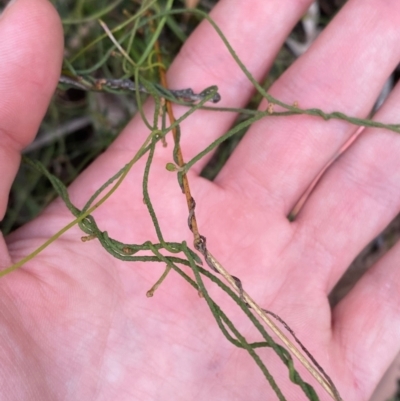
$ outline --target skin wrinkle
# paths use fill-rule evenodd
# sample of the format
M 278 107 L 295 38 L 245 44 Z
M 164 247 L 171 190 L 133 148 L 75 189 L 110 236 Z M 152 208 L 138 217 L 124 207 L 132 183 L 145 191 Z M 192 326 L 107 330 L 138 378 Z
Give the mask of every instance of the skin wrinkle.
M 400 174 L 392 179 L 390 183 L 380 179 L 385 175 L 386 171 L 376 164 L 376 147 L 372 147 L 368 148 L 363 146 L 362 154 L 363 156 L 363 164 L 358 164 L 350 163 L 349 159 L 343 158 L 336 168 L 341 169 L 346 180 L 353 185 L 356 184 L 361 192 L 370 198 L 375 200 L 377 205 L 380 206 L 389 206 L 395 202 L 398 202 L 399 195 L 396 194 L 395 187 L 391 184 L 399 182 Z M 389 149 L 384 147 L 384 137 L 380 135 L 380 143 L 377 144 L 381 149 L 386 150 L 386 158 L 393 158 L 394 153 L 392 147 Z M 362 134 L 364 139 L 368 136 L 370 131 Z M 393 134 L 390 135 L 391 138 Z
M 356 383 L 360 383 L 365 382 L 365 378 L 370 376 L 370 372 L 366 368 L 367 365 L 358 362 L 366 358 L 362 350 L 356 349 L 350 340 L 355 324 L 359 333 L 365 333 L 369 331 L 368 320 L 364 321 L 360 319 L 356 309 L 362 309 L 367 301 L 369 308 L 369 322 L 378 328 L 378 330 L 373 337 L 370 337 L 368 343 L 368 350 L 372 350 L 372 354 L 378 354 L 386 348 L 382 345 L 380 332 L 383 328 L 382 319 L 378 322 L 374 319 L 374 310 L 379 309 L 386 309 L 387 305 L 393 305 L 393 296 L 397 290 L 393 292 L 388 291 L 382 283 L 396 283 L 398 287 L 398 280 L 387 277 L 387 273 L 381 272 L 377 267 L 392 255 L 399 252 L 399 248 L 392 250 L 386 255 L 373 267 L 364 274 L 363 280 L 372 282 L 374 285 L 370 287 L 363 286 L 362 296 L 359 298 L 357 303 L 353 303 L 352 308 L 354 308 L 352 327 L 348 325 L 341 323 L 342 319 L 339 316 L 345 312 L 343 303 L 340 303 L 334 314 L 336 323 L 336 327 L 334 332 L 338 339 L 338 343 L 343 347 L 343 352 L 351 367 L 351 371 L 355 372 Z M 397 306 L 393 314 L 386 319 L 390 321 L 398 316 L 399 302 L 397 302 Z M 372 391 L 370 385 L 364 392 L 365 398 L 368 398 L 369 391 Z M 392 338 L 395 334 L 392 332 L 385 332 L 386 338 Z M 383 296 L 383 302 L 368 302 Z M 352 298 L 354 293 L 350 293 L 346 298 Z M 392 360 L 388 355 L 388 364 Z M 381 364 L 375 368 L 379 371 Z M 360 282 L 355 286 L 360 288 Z M 360 392 L 363 386 L 359 386 Z M 392 273 L 396 274 L 395 269 Z M 362 326 L 357 323 L 359 321 Z
M 35 389 L 38 396 L 40 390 L 46 392 L 46 388 L 43 385 L 43 380 L 41 380 L 44 376 L 42 369 L 40 369 L 41 365 L 40 361 L 32 353 L 34 349 L 33 345 L 35 342 L 31 336 L 29 331 L 22 327 L 18 322 L 19 312 L 17 308 L 12 308 L 12 312 L 10 309 L 10 303 L 7 306 L 7 316 L 4 316 L 5 321 L 13 321 L 12 325 L 13 329 L 9 336 L 8 341 L 4 341 L 4 344 L 10 344 L 9 351 L 6 355 L 11 354 L 10 358 L 12 358 L 12 364 L 17 371 L 18 362 L 21 361 L 28 367 L 30 375 L 36 376 L 37 384 Z M 21 345 L 21 349 L 16 349 L 10 345 L 14 342 L 9 339 L 20 333 L 22 331 L 25 337 L 25 342 Z M 20 386 L 19 384 L 15 386 L 15 388 L 23 391 L 24 385 Z M 32 389 L 29 389 L 27 384 L 26 392 L 32 395 Z M 7 338 L 5 333 L 3 332 L 2 336 L 3 340 Z M 5 331 L 7 326 L 3 328 Z M 2 309 L 2 311 L 6 309 Z
M 369 182 L 365 181 L 360 181 L 360 176 L 357 171 L 351 171 L 355 167 L 351 165 L 351 168 L 345 168 L 344 172 L 349 185 L 350 183 L 352 187 L 356 186 L 361 194 L 365 196 L 374 201 L 375 205 L 379 208 L 383 208 L 386 206 L 390 206 L 395 203 L 397 203 L 399 197 L 392 188 L 381 181 L 372 179 Z M 377 193 L 382 194 L 386 194 L 384 198 L 376 195 Z M 367 177 L 364 175 L 363 179 L 367 180 Z M 394 199 L 395 194 L 396 196 L 397 199 Z M 375 175 L 378 177 L 379 173 Z M 386 196 L 389 194 L 391 196 Z M 372 182 L 374 185 L 372 186 Z
M 338 263 L 347 265 L 348 267 L 360 250 L 355 239 L 351 239 L 335 227 L 334 229 L 330 228 L 330 221 L 320 221 L 310 223 L 305 227 L 300 224 L 301 229 L 296 231 L 295 238 L 300 234 L 301 238 L 306 238 L 314 232 L 314 236 L 315 246 L 319 251 L 309 256 L 310 259 L 316 259 L 313 263 L 314 266 L 326 266 L 321 272 L 326 278 L 322 281 L 327 294 L 331 291 L 341 277 L 341 272 L 337 270 Z M 318 234 L 324 226 L 325 231 L 335 237 L 335 242 L 325 240 Z M 347 221 L 352 221 L 350 216 L 345 216 L 341 215 L 341 222 L 345 228 Z M 348 257 L 338 260 L 337 255 L 337 249 L 341 249 L 339 251 Z M 338 216 L 336 219 L 336 227 L 338 224 Z
M 351 371 L 353 375 L 352 380 L 351 379 L 353 389 L 361 394 L 362 399 L 369 399 L 370 394 L 373 389 L 371 385 L 363 387 L 363 383 L 367 382 L 371 374 L 370 369 L 372 368 L 368 368 L 368 363 L 362 363 L 367 361 L 368 359 L 365 354 L 359 355 L 353 349 L 349 349 L 345 345 L 343 354 L 345 359 L 351 367 Z M 349 355 L 354 355 L 354 358 L 349 359 Z M 363 333 L 363 329 L 359 329 L 359 333 Z

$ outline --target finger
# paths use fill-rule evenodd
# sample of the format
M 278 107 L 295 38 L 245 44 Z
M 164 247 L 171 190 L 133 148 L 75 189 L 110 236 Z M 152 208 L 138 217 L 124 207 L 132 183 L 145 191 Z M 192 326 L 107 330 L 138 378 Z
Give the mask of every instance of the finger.
M 301 108 L 320 108 L 327 112 L 340 111 L 353 116 L 364 117 L 369 113 L 385 81 L 397 64 L 400 54 L 398 39 L 400 16 L 400 3 L 395 1 L 383 3 L 377 0 L 362 1 L 351 0 L 341 11 L 312 46 L 271 88 L 271 94 L 278 99 L 290 104 L 297 100 Z M 262 202 L 271 197 L 281 212 L 287 214 L 317 174 L 329 160 L 340 148 L 354 131 L 354 127 L 342 121 L 334 120 L 327 122 L 319 118 L 301 115 L 299 116 L 267 118 L 254 125 L 245 137 L 217 179 L 218 184 L 230 186 L 235 190 L 252 194 L 253 198 Z
M 275 1 L 267 2 L 259 0 L 253 0 L 245 2 L 238 0 L 221 0 L 212 10 L 211 17 L 217 23 L 241 58 L 245 60 L 248 67 L 257 79 L 261 79 L 292 27 L 307 8 L 310 0 L 286 2 L 284 8 L 281 2 Z M 222 97 L 221 105 L 235 107 L 244 105 L 252 92 L 251 86 L 210 24 L 205 20 L 190 37 L 168 71 L 168 80 L 170 88 L 183 88 L 190 87 L 197 92 L 210 85 L 217 84 Z M 84 205 L 93 192 L 98 188 L 113 174 L 128 162 L 142 144 L 149 132 L 137 115 L 104 154 L 99 157 L 74 183 L 70 188 L 72 199 L 78 207 Z M 234 119 L 233 115 L 213 112 L 199 111 L 190 116 L 181 126 L 181 142 L 185 161 L 190 158 L 228 128 Z M 143 197 L 139 190 L 133 191 L 143 179 L 143 162 L 139 161 L 118 191 L 118 197 L 111 198 L 107 206 L 110 211 L 107 216 L 115 216 L 108 222 L 117 228 L 122 225 L 114 217 L 122 210 L 135 215 L 143 215 Z M 177 194 L 176 178 L 164 169 L 167 161 L 172 161 L 172 147 L 171 142 L 167 148 L 157 147 L 155 160 L 152 164 L 152 171 L 157 182 L 157 190 L 163 193 L 161 203 Z M 184 198 L 180 197 L 174 204 L 174 210 L 185 211 Z M 176 118 L 188 109 L 173 106 Z M 198 164 L 196 172 L 201 169 L 202 164 Z M 167 219 L 172 220 L 170 213 Z M 170 223 L 171 230 L 175 227 Z
M 305 205 L 296 222 L 299 236 L 311 235 L 318 241 L 321 259 L 326 262 L 314 267 L 314 271 L 321 269 L 321 273 L 325 275 L 325 284 L 328 292 L 342 275 L 343 270 L 368 243 L 379 234 L 390 221 L 397 215 L 400 205 L 400 161 L 398 155 L 400 151 L 400 135 L 386 130 L 366 129 L 348 151 L 330 168 Z M 387 100 L 375 116 L 375 120 L 389 123 L 399 122 L 398 107 L 400 100 L 400 87 L 398 84 Z
M 254 0 L 247 1 L 235 0 L 224 0 L 217 3 L 210 15 L 225 35 L 233 48 L 257 80 L 262 78 L 270 66 L 288 34 L 311 2 L 307 0 L 285 2 Z M 242 107 L 247 103 L 252 93 L 252 85 L 238 66 L 210 23 L 205 20 L 189 38 L 168 71 L 168 82 L 170 87 L 175 89 L 191 87 L 194 91 L 199 92 L 211 85 L 217 85 L 222 98 L 218 106 L 227 107 Z M 181 125 L 182 137 L 181 141 L 185 159 L 189 159 L 229 128 L 237 116 L 231 113 L 219 113 L 207 111 L 198 111 L 191 116 Z M 138 134 L 136 120 L 115 142 L 113 149 L 131 149 L 143 141 L 143 136 Z M 182 115 L 188 109 L 173 105 L 176 116 Z M 200 171 L 206 160 L 197 164 L 194 171 Z M 170 158 L 170 148 L 165 153 Z M 135 131 L 135 137 L 131 136 Z
M 0 51 L 2 63 L 0 74 L 0 146 L 0 168 L 2 175 L 0 182 L 0 218 L 4 217 L 9 191 L 19 165 L 21 149 L 33 140 L 42 119 L 45 113 L 59 77 L 63 50 L 63 42 L 62 29 L 59 17 L 50 3 L 46 0 L 18 0 L 4 10 L 0 20 Z
M 400 305 L 400 276 L 398 266 L 400 258 L 400 247 L 398 244 L 365 274 L 353 289 L 337 306 L 333 312 L 333 332 L 335 341 L 347 356 L 343 358 L 349 366 L 349 372 L 353 373 L 356 383 L 365 383 L 358 389 L 364 392 L 359 399 L 368 399 L 382 376 L 387 369 L 399 350 L 400 336 L 400 327 L 398 320 Z M 364 363 L 373 358 L 374 363 Z

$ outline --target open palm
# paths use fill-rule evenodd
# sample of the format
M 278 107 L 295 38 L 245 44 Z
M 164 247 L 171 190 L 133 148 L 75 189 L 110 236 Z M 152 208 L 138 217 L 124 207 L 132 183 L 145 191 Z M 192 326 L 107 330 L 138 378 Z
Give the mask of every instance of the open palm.
M 332 311 L 326 297 L 355 255 L 395 217 L 400 204 L 400 141 L 396 134 L 369 129 L 327 172 L 294 223 L 287 221 L 287 214 L 319 171 L 355 131 L 355 127 L 340 121 L 324 122 L 314 117 L 294 116 L 287 118 L 269 118 L 254 124 L 214 183 L 197 176 L 206 160 L 195 165 L 189 174 L 201 233 L 206 236 L 210 250 L 231 273 L 241 278 L 247 291 L 264 307 L 285 318 L 332 378 L 345 400 L 366 400 L 396 352 L 400 340 L 398 263 L 400 248 L 396 246 L 360 280 L 348 296 Z M 160 265 L 123 263 L 109 256 L 97 241 L 80 242 L 81 232 L 75 227 L 19 270 L 1 279 L 0 347 L 2 400 L 258 400 L 267 396 L 269 390 L 262 375 L 247 353 L 234 347 L 223 338 L 204 302 L 184 281 L 172 273 L 151 300 L 144 295 L 162 273 Z M 288 103 L 298 102 L 302 108 L 315 107 L 363 117 L 367 116 L 382 86 L 400 59 L 400 3 L 396 1 L 351 0 L 305 55 L 275 83 L 270 93 Z M 20 150 L 32 140 L 56 85 L 62 57 L 62 31 L 58 16 L 46 0 L 17 0 L 0 18 L 0 90 L 0 160 L 3 176 L 0 185 L 0 213 L 4 214 L 9 188 L 17 170 Z M 221 0 L 211 14 L 252 74 L 261 80 L 287 35 L 309 5 L 310 1 Z M 218 85 L 223 106 L 241 107 L 250 99 L 251 86 L 208 23 L 204 21 L 187 42 L 168 73 L 171 88 L 193 87 L 196 91 L 213 84 Z M 139 162 L 117 191 L 94 215 L 100 227 L 122 242 L 139 243 L 156 237 L 142 197 L 140 185 L 144 162 Z M 164 168 L 172 160 L 170 143 L 167 148 L 157 147 L 150 180 L 150 192 L 155 193 L 154 202 L 166 240 L 180 242 L 184 236 L 191 244 L 184 199 L 173 175 Z M 79 207 L 105 181 L 130 159 L 149 132 L 136 117 L 106 152 L 84 172 L 70 188 L 71 200 Z M 27 254 L 71 220 L 71 215 L 61 201 L 55 201 L 40 217 L 0 242 L 0 262 L 3 269 Z M 199 110 L 182 124 L 182 149 L 187 160 L 228 129 L 236 116 Z M 376 117 L 383 122 L 399 121 L 400 89 L 396 87 Z M 277 368 L 291 400 L 304 398 L 297 388 L 286 383 L 287 372 Z M 276 360 L 265 350 L 262 357 L 276 365 Z M 244 320 L 243 329 L 253 335 Z M 177 115 L 184 109 L 174 107 Z

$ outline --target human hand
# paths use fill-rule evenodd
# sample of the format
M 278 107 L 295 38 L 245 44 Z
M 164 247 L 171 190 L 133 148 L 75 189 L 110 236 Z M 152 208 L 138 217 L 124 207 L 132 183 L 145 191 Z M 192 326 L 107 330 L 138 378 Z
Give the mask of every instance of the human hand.
M 254 124 L 214 183 L 198 177 L 206 159 L 198 163 L 188 172 L 201 231 L 207 238 L 210 249 L 231 273 L 241 278 L 245 288 L 260 305 L 285 319 L 334 381 L 345 400 L 366 400 L 398 349 L 400 330 L 398 323 L 399 300 L 398 245 L 376 264 L 333 311 L 326 297 L 356 254 L 394 218 L 400 205 L 399 138 L 393 132 L 369 130 L 329 169 L 293 224 L 285 217 L 321 168 L 357 129 L 341 121 L 326 121 L 303 115 L 286 118 L 269 118 Z M 124 263 L 109 256 L 95 240 L 82 244 L 80 230 L 76 226 L 19 270 L 1 279 L 1 386 L 4 399 L 77 400 L 259 400 L 261 394 L 268 398 L 269 390 L 260 371 L 244 351 L 233 347 L 224 339 L 202 299 L 181 279 L 172 273 L 151 300 L 144 296 L 162 272 L 157 265 Z M 318 107 L 328 111 L 338 110 L 361 117 L 367 116 L 386 78 L 399 62 L 400 5 L 397 1 L 351 0 L 314 44 L 271 88 L 271 95 L 290 104 L 297 100 L 302 108 Z M 0 74 L 0 163 L 3 176 L 0 185 L 0 212 L 3 217 L 9 189 L 18 167 L 20 150 L 32 141 L 58 79 L 62 56 L 62 29 L 57 15 L 46 0 L 19 0 L 5 11 L 0 20 L 2 67 Z M 220 0 L 211 15 L 257 80 L 265 74 L 286 37 L 311 1 L 279 2 Z M 204 22 L 191 37 L 169 71 L 169 85 L 173 88 L 219 86 L 223 106 L 242 107 L 250 97 L 251 86 L 208 23 Z M 94 213 L 98 225 L 123 242 L 140 243 L 156 237 L 142 200 L 140 184 L 144 162 L 139 162 L 108 202 Z M 112 144 L 69 188 L 72 201 L 81 208 L 94 191 L 129 160 L 149 132 L 136 117 Z M 171 146 L 157 147 L 149 188 L 165 195 L 153 200 L 167 241 L 191 240 L 184 201 L 174 175 L 164 169 L 171 160 Z M 38 218 L 0 242 L 0 268 L 5 268 L 35 249 L 72 219 L 69 210 L 57 199 Z M 234 115 L 197 111 L 182 124 L 182 149 L 187 160 L 228 129 L 234 120 Z M 400 91 L 396 87 L 375 118 L 385 122 L 397 122 Z M 289 400 L 305 398 L 290 384 L 286 386 Z M 280 383 L 286 383 L 287 373 L 277 368 Z M 252 335 L 249 323 L 242 320 L 243 331 Z M 267 351 L 262 358 L 276 362 Z M 177 116 L 184 109 L 173 106 Z

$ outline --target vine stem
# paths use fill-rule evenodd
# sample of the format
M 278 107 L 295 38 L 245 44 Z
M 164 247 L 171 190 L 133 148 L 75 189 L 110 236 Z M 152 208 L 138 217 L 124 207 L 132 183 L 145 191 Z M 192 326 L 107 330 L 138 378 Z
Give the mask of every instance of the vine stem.
M 0 278 L 19 268 L 35 257 L 50 245 L 57 239 L 75 225 L 78 224 L 91 214 L 99 207 L 115 192 L 127 175 L 132 167 L 147 150 L 147 147 L 152 137 L 151 133 L 146 139 L 146 140 L 128 164 L 123 168 L 124 170 L 118 180 L 108 192 L 92 206 L 82 213 L 71 222 L 57 232 L 35 250 L 11 266 L 1 271 L 0 272 Z
M 335 401 L 343 401 L 338 391 L 335 387 L 332 382 L 330 382 L 309 362 L 280 329 L 268 316 L 264 310 L 241 288 L 239 288 L 236 281 L 211 253 L 207 249 L 207 257 L 214 267 L 241 296 L 246 303 L 255 311 L 260 318 L 276 335 L 287 347 L 291 352 Z
M 235 280 L 225 269 L 209 251 L 205 248 L 206 254 L 202 255 L 211 263 L 217 272 L 219 272 L 240 295 L 243 299 L 256 313 L 263 322 L 268 326 L 325 390 L 335 401 L 343 401 L 338 391 L 331 380 L 319 372 L 312 364 L 301 352 L 269 317 L 266 313 L 238 284 Z M 194 243 L 204 240 L 199 231 L 194 211 L 195 203 L 190 190 L 189 183 L 186 172 L 182 172 L 181 186 L 186 198 L 189 214 L 188 225 L 194 236 Z M 172 129 L 175 148 L 176 161 L 179 167 L 183 169 L 185 165 L 182 152 L 180 145 L 180 133 L 179 128 L 176 124 Z M 154 43 L 154 48 L 158 63 L 161 84 L 164 88 L 168 88 L 166 73 L 162 58 L 158 39 Z M 168 99 L 165 99 L 165 105 L 171 125 L 176 121 L 173 111 L 172 104 Z M 163 280 L 169 271 L 167 269 L 157 284 Z M 153 30 L 153 21 L 150 21 L 150 25 Z M 266 98 L 271 101 L 268 97 Z
M 160 77 L 161 84 L 164 88 L 168 89 L 168 84 L 166 74 L 166 70 L 163 63 L 160 47 L 158 40 L 154 44 L 154 48 L 157 58 Z M 172 133 L 176 149 L 176 153 L 178 165 L 181 169 L 185 165 L 181 148 L 179 142 L 179 138 L 178 129 L 176 126 L 172 128 Z M 190 189 L 189 182 L 186 172 L 182 176 L 182 188 L 185 195 L 188 208 L 189 212 L 191 209 L 193 200 Z M 199 230 L 196 219 L 193 212 L 191 215 L 191 226 L 195 241 L 200 238 Z M 169 100 L 165 99 L 165 104 L 170 122 L 172 125 L 176 120 L 173 111 L 172 103 Z M 150 21 L 152 26 L 153 21 Z

